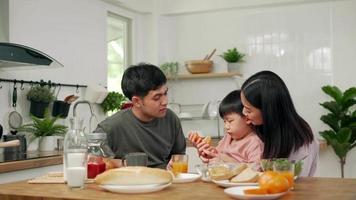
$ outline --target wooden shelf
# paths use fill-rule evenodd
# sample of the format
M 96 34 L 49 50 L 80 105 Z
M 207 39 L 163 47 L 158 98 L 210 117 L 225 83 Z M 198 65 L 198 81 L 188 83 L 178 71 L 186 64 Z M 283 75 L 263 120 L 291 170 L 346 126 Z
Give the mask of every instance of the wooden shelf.
M 214 78 L 218 78 L 231 77 L 238 76 L 242 77 L 242 74 L 235 72 L 227 72 L 223 73 L 211 73 L 193 74 L 179 74 L 177 80 L 195 79 L 199 79 Z M 168 80 L 173 80 L 173 78 L 172 77 L 168 77 L 167 76 Z

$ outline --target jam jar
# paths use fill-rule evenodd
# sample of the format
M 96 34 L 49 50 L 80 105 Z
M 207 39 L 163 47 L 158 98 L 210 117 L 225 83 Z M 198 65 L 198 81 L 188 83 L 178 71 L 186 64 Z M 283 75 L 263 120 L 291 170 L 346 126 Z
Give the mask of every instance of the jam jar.
M 87 169 L 87 177 L 90 178 L 94 178 L 99 174 L 105 171 L 107 167 L 106 162 L 110 159 L 114 157 L 114 155 L 111 149 L 107 144 L 107 137 L 106 133 L 91 133 L 87 135 L 88 141 L 88 148 Z

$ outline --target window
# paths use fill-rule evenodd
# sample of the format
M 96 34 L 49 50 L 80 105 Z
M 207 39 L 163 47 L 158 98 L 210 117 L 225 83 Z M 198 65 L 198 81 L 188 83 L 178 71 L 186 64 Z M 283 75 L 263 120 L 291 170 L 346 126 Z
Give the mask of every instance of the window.
M 107 48 L 108 54 L 107 52 L 108 68 L 108 79 L 107 83 L 108 91 L 114 91 L 122 93 L 121 86 L 121 81 L 123 73 L 125 69 L 130 63 L 131 57 L 130 53 L 131 45 L 130 39 L 131 31 L 131 20 L 127 18 L 111 13 L 108 13 L 107 20 Z

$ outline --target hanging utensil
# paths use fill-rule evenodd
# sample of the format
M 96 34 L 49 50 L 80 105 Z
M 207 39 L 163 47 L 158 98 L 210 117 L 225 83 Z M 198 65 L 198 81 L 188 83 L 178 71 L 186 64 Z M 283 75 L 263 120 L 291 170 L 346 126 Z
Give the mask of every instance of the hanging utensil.
M 10 128 L 15 129 L 9 132 L 13 133 L 11 134 L 16 134 L 17 131 L 15 130 L 22 126 L 23 119 L 20 113 L 16 111 L 17 101 L 17 90 L 16 83 L 14 83 L 13 91 L 12 102 L 12 107 L 15 109 L 11 112 L 10 112 L 8 121 Z

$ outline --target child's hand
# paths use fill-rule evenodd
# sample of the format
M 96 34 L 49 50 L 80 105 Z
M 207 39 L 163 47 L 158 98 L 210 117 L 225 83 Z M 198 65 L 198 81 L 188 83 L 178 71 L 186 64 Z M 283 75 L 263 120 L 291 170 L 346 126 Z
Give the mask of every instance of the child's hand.
M 218 152 L 216 148 L 211 146 L 203 149 L 202 150 L 202 154 L 200 156 L 201 160 L 205 163 L 208 163 L 210 159 L 212 159 L 218 157 Z
M 197 143 L 198 145 L 202 140 L 203 139 L 199 136 L 198 132 L 194 131 L 192 131 L 188 133 L 188 137 L 189 141 L 193 144 L 194 147 L 197 147 Z

